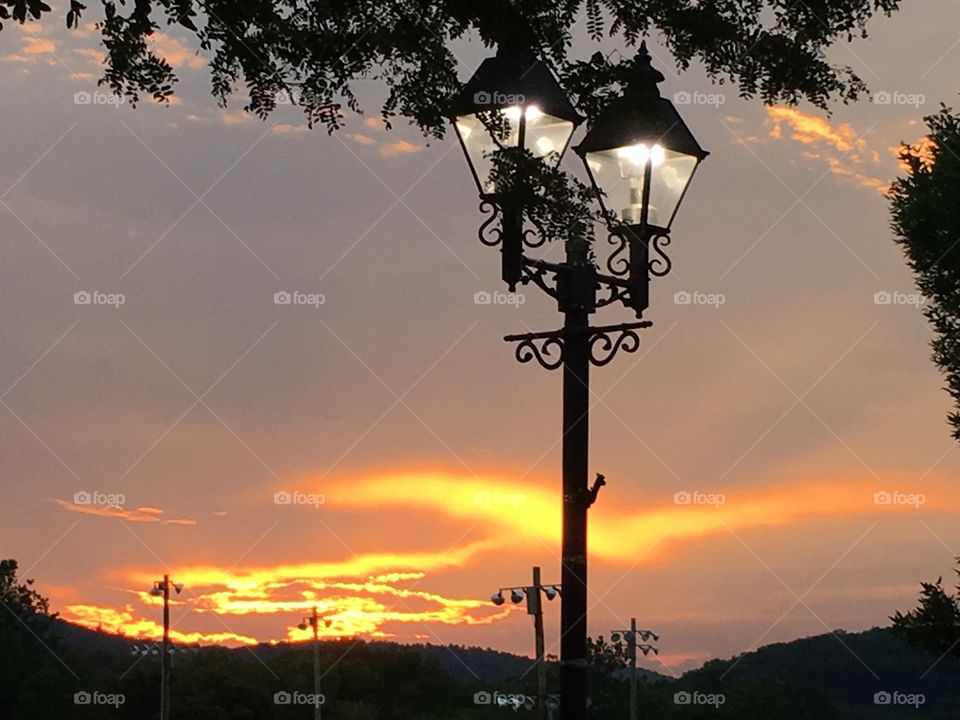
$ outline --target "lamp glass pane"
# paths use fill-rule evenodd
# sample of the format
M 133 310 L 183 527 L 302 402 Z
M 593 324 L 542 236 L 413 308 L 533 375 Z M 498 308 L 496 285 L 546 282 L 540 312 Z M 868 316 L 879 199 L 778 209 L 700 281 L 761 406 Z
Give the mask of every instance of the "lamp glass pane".
M 492 167 L 491 154 L 498 149 L 519 146 L 521 119 L 525 113 L 526 122 L 524 144 L 535 157 L 545 157 L 553 153 L 552 164 L 557 164 L 574 130 L 573 122 L 561 119 L 542 112 L 535 105 L 525 107 L 515 106 L 493 109 L 480 114 L 463 115 L 456 119 L 456 126 L 465 147 L 468 159 L 476 174 L 483 192 L 491 193 L 496 191 L 489 178 Z M 503 135 L 496 133 L 498 123 L 489 121 L 491 117 L 502 122 Z M 484 120 L 491 123 L 491 129 L 485 125 Z M 493 113 L 500 114 L 498 119 Z
M 640 223 L 643 206 L 644 177 L 647 164 L 651 164 L 650 206 L 648 216 L 648 224 L 664 227 L 668 227 L 697 163 L 696 157 L 665 149 L 656 144 L 638 144 L 585 154 L 587 165 L 596 185 L 605 193 L 602 201 L 604 208 L 619 219 L 629 224 Z

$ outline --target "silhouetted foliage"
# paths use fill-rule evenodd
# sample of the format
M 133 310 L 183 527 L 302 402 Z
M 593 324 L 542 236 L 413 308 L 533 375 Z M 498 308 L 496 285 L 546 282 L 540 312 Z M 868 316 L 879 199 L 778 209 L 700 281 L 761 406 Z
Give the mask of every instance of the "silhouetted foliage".
M 933 325 L 936 335 L 932 344 L 934 361 L 947 378 L 947 388 L 957 408 L 950 416 L 954 437 L 960 441 L 960 203 L 956 202 L 960 194 L 960 119 L 950 108 L 942 107 L 939 113 L 924 118 L 929 130 L 929 142 L 914 146 L 902 145 L 900 156 L 907 167 L 907 175 L 895 181 L 891 189 L 892 227 L 915 275 L 917 286 L 928 299 L 923 312 Z
M 892 618 L 893 627 L 909 644 L 917 648 L 941 655 L 945 653 L 951 653 L 960 659 L 960 584 L 956 594 L 951 595 L 943 587 L 942 575 L 935 583 L 921 582 L 921 590 L 918 606 L 913 610 L 904 614 L 898 610 Z M 959 576 L 960 570 L 954 570 Z
M 685 0 L 489 0 L 480 3 L 461 0 L 273 0 L 133 0 L 129 3 L 103 0 L 103 13 L 96 20 L 109 56 L 103 81 L 134 104 L 143 92 L 161 100 L 170 96 L 176 78 L 171 66 L 146 43 L 148 37 L 165 26 L 176 25 L 194 34 L 197 46 L 209 54 L 213 93 L 225 104 L 235 87 L 243 85 L 249 93 L 248 110 L 266 117 L 282 92 L 303 107 L 310 123 L 321 122 L 333 129 L 341 123 L 340 105 L 359 110 L 354 88 L 359 79 L 377 78 L 389 88 L 381 113 L 386 120 L 398 115 L 409 119 L 427 133 L 441 136 L 445 125 L 445 103 L 459 86 L 454 43 L 472 33 L 488 46 L 515 41 L 533 49 L 554 67 L 589 116 L 601 105 L 623 64 L 598 56 L 588 63 L 569 61 L 572 27 L 585 17 L 591 38 L 618 37 L 630 46 L 651 33 L 659 33 L 681 70 L 698 61 L 714 79 L 735 83 L 744 97 L 759 96 L 764 102 L 808 100 L 824 108 L 830 99 L 853 100 L 865 87 L 851 68 L 830 64 L 822 51 L 836 41 L 864 34 L 867 21 L 877 13 L 889 14 L 899 8 L 899 0 L 752 0 L 736 2 L 704 2 Z M 0 0 L 0 18 L 11 18 L 21 23 L 41 19 L 52 7 L 37 0 Z M 87 6 L 73 0 L 66 14 L 67 27 L 76 27 Z

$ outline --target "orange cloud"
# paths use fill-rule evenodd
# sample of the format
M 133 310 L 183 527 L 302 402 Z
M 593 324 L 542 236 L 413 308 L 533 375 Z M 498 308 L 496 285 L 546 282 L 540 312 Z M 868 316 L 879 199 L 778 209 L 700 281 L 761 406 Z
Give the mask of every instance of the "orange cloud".
M 152 620 L 135 617 L 133 608 L 128 604 L 123 610 L 93 605 L 75 604 L 65 607 L 64 618 L 78 625 L 130 638 L 159 639 L 163 637 L 163 626 Z M 170 637 L 177 642 L 192 644 L 200 643 L 256 645 L 258 641 L 251 637 L 229 632 L 208 633 L 194 632 L 184 632 L 171 628 Z
M 88 515 L 120 519 L 125 521 L 145 523 L 158 522 L 175 525 L 196 525 L 196 520 L 186 518 L 166 520 L 162 521 L 156 516 L 163 513 L 161 509 L 150 507 L 142 507 L 130 510 L 117 505 L 106 505 L 80 504 L 56 498 L 54 502 L 68 511 Z
M 168 62 L 172 67 L 187 67 L 193 69 L 200 69 L 206 67 L 206 60 L 188 47 L 176 37 L 162 33 L 154 33 L 151 37 L 153 51 Z
M 376 145 L 377 141 L 371 137 L 357 133 L 352 134 L 347 134 L 346 137 L 351 140 L 361 145 L 368 146 Z
M 722 496 L 722 502 L 679 504 L 668 498 L 639 511 L 624 505 L 600 502 L 590 511 L 597 522 L 591 523 L 590 553 L 612 564 L 632 564 L 662 541 L 685 541 L 727 532 L 773 525 L 788 525 L 821 518 L 916 512 L 916 508 L 904 503 L 875 504 L 874 493 L 911 488 L 910 478 L 890 478 L 890 488 L 878 488 L 876 479 L 810 480 L 761 490 L 731 491 Z M 560 505 L 554 489 L 530 483 L 519 485 L 508 477 L 481 479 L 437 473 L 410 473 L 358 478 L 324 487 L 328 508 L 375 509 L 397 507 L 441 514 L 460 520 L 471 520 L 488 531 L 488 546 L 508 550 L 519 542 L 537 541 L 554 548 L 561 540 Z M 960 501 L 946 487 L 925 479 L 924 511 L 960 510 Z
M 54 41 L 49 39 L 36 37 L 26 37 L 21 52 L 26 55 L 42 55 L 55 53 L 56 47 Z
M 419 152 L 423 149 L 422 146 L 415 145 L 404 140 L 399 140 L 391 143 L 383 144 L 379 147 L 379 154 L 384 157 L 389 157 L 401 154 L 410 154 Z
M 866 137 L 846 123 L 833 125 L 826 118 L 805 113 L 797 108 L 782 106 L 768 106 L 766 110 L 768 120 L 771 124 L 769 137 L 778 140 L 786 138 L 785 127 L 789 133 L 789 139 L 808 147 L 803 157 L 825 163 L 831 173 L 848 178 L 862 186 L 885 192 L 889 186 L 889 181 L 873 176 L 881 159 L 880 154 L 869 147 Z
M 305 134 L 309 132 L 309 128 L 305 125 L 296 125 L 284 123 L 276 124 L 271 130 L 271 133 L 281 135 L 292 135 Z
M 226 125 L 230 126 L 243 124 L 247 124 L 253 122 L 253 117 L 248 113 L 242 110 L 237 110 L 233 111 L 224 111 L 220 113 L 220 120 Z

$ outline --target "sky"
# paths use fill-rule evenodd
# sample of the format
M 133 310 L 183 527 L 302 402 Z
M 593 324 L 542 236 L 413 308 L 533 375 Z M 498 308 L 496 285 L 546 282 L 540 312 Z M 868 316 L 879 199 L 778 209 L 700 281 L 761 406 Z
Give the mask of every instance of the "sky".
M 526 584 L 536 564 L 547 583 L 559 582 L 560 375 L 516 362 L 502 335 L 558 327 L 555 304 L 531 287 L 514 303 L 475 304 L 474 293 L 500 291 L 497 253 L 479 244 L 477 191 L 454 139 L 428 142 L 410 127 L 383 128 L 377 112 L 384 91 L 372 82 L 359 87 L 367 111 L 334 136 L 306 128 L 297 109 L 283 106 L 266 123 L 243 114 L 241 97 L 224 111 L 210 98 L 204 62 L 186 36 L 162 35 L 155 41 L 182 78 L 171 106 L 121 104 L 96 85 L 102 54 L 91 26 L 69 33 L 55 17 L 41 26 L 6 25 L 0 37 L 0 216 L 0 456 L 4 457 L 0 555 L 14 558 L 64 619 L 136 637 L 156 637 L 161 609 L 148 590 L 165 572 L 184 587 L 172 610 L 175 639 L 240 645 L 305 638 L 296 626 L 314 605 L 333 621 L 324 636 L 461 644 L 532 654 L 531 622 L 521 606 L 490 604 L 497 588 Z M 655 36 L 650 44 L 665 96 L 692 100 L 678 108 L 709 156 L 698 172 L 673 226 L 673 273 L 654 283 L 640 350 L 593 372 L 590 469 L 609 480 L 590 516 L 590 634 L 597 635 L 638 622 L 661 633 L 661 656 L 645 664 L 670 675 L 767 644 L 835 630 L 865 630 L 914 605 L 920 581 L 948 575 L 960 547 L 960 498 L 953 484 L 960 458 L 945 419 L 951 403 L 929 358 L 930 332 L 904 259 L 892 239 L 884 190 L 900 171 L 896 147 L 923 140 L 922 116 L 956 100 L 956 1 L 927 0 L 870 23 L 870 38 L 834 47 L 829 57 L 858 71 L 874 95 L 827 113 L 807 105 L 766 107 L 692 68 L 680 75 Z M 476 42 L 455 47 L 464 81 L 488 53 Z M 546 606 L 547 653 L 558 654 L 559 602 Z M 609 308 L 595 316 L 599 324 L 630 321 L 628 311 Z M 582 35 L 573 50 L 586 57 L 597 49 Z M 276 304 L 276 293 L 299 293 L 300 304 Z M 609 40 L 603 51 L 630 50 Z

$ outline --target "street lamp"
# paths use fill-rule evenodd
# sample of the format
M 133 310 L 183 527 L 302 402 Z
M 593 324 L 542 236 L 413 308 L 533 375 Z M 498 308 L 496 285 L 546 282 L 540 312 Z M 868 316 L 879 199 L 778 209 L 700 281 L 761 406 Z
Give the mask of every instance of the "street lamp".
M 314 688 L 314 720 L 321 720 L 323 699 L 321 697 L 321 681 L 319 651 L 319 627 L 322 622 L 328 629 L 332 624 L 332 620 L 318 615 L 316 606 L 314 606 L 311 615 L 303 618 L 297 627 L 301 630 L 306 630 L 309 626 L 313 631 L 313 654 Z
M 593 256 L 575 243 L 565 243 L 565 261 L 558 263 L 527 257 L 524 250 L 541 246 L 547 238 L 528 239 L 533 230 L 524 230 L 522 200 L 492 185 L 488 173 L 490 151 L 520 146 L 548 162 L 558 162 L 562 151 L 555 155 L 534 150 L 541 137 L 536 134 L 540 116 L 529 107 L 575 127 L 579 117 L 546 67 L 513 48 L 504 48 L 477 71 L 451 105 L 450 118 L 480 193 L 480 210 L 491 214 L 480 226 L 480 241 L 489 246 L 501 246 L 503 279 L 512 292 L 518 284 L 534 284 L 556 300 L 565 320 L 562 329 L 506 336 L 507 341 L 516 342 L 515 357 L 523 364 L 535 360 L 547 370 L 563 368 L 562 481 L 563 507 L 561 641 L 561 720 L 584 720 L 586 712 L 587 624 L 587 515 L 605 481 L 602 475 L 588 488 L 589 452 L 590 367 L 609 364 L 619 351 L 636 352 L 641 344 L 637 331 L 653 324 L 646 320 L 602 326 L 590 325 L 590 316 L 599 309 L 619 302 L 641 318 L 649 303 L 649 277 L 667 275 L 672 265 L 663 248 L 669 244 L 670 226 L 696 168 L 706 156 L 670 102 L 661 97 L 656 86 L 665 78 L 650 66 L 650 55 L 642 44 L 621 97 L 609 103 L 577 148 L 595 188 L 603 194 L 603 207 L 618 247 L 605 259 L 607 274 L 602 274 Z M 499 218 L 500 227 L 487 235 L 486 230 Z
M 645 657 L 651 652 L 655 655 L 659 655 L 659 649 L 648 641 L 658 642 L 660 638 L 659 634 L 651 630 L 645 629 L 638 629 L 635 617 L 631 619 L 631 625 L 629 630 L 616 630 L 611 633 L 611 641 L 615 644 L 626 649 L 631 666 L 630 711 L 630 720 L 637 720 L 638 703 L 637 692 L 637 650 L 641 651 Z
M 650 274 L 661 276 L 670 271 L 669 259 L 662 251 L 661 245 L 668 245 L 670 228 L 697 167 L 709 153 L 700 146 L 672 103 L 660 95 L 657 86 L 665 77 L 651 66 L 651 59 L 644 42 L 631 67 L 623 95 L 615 100 L 602 112 L 574 151 L 583 161 L 588 175 L 598 195 L 612 234 L 621 238 L 621 250 L 629 248 L 629 263 L 617 260 L 608 267 L 614 275 L 629 275 L 634 308 L 639 318 L 648 305 Z M 649 255 L 650 244 L 662 256 L 651 265 Z
M 162 580 L 155 581 L 150 592 L 151 597 L 163 597 L 163 635 L 161 655 L 161 709 L 160 720 L 169 720 L 170 714 L 170 643 L 169 636 L 170 626 L 169 603 L 171 586 L 178 595 L 183 591 L 184 587 L 183 583 L 171 583 L 169 576 L 165 574 Z
M 508 590 L 512 604 L 518 604 L 526 598 L 527 606 L 527 614 L 532 615 L 534 619 L 536 663 L 537 667 L 538 693 L 538 720 L 546 720 L 547 714 L 546 675 L 546 668 L 544 658 L 545 649 L 542 602 L 540 597 L 541 593 L 550 601 L 562 593 L 559 585 L 550 585 L 544 586 L 541 582 L 541 572 L 539 567 L 532 567 L 532 584 L 528 586 L 501 588 L 491 597 L 491 601 L 498 606 L 502 606 L 506 601 L 503 593 Z
M 501 46 L 495 56 L 485 60 L 449 105 L 449 117 L 483 201 L 498 208 L 504 213 L 502 228 L 503 279 L 513 292 L 523 273 L 521 263 L 523 248 L 522 210 L 505 193 L 500 192 L 491 176 L 493 152 L 510 148 L 522 149 L 554 166 L 558 164 L 568 146 L 574 131 L 583 121 L 548 68 L 531 53 L 511 45 Z

